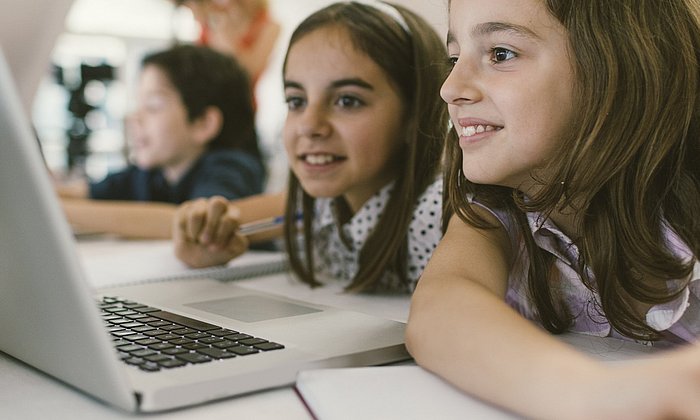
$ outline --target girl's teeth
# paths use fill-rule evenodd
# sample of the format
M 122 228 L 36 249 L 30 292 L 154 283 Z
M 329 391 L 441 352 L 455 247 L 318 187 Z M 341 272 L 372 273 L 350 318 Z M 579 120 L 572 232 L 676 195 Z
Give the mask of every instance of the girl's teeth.
M 470 137 L 475 135 L 476 134 L 482 133 L 486 131 L 494 131 L 495 127 L 488 125 L 474 125 L 472 126 L 467 126 L 462 128 L 462 136 L 466 137 Z
M 307 163 L 314 165 L 320 165 L 327 164 L 333 162 L 334 159 L 332 155 L 307 155 L 305 159 Z

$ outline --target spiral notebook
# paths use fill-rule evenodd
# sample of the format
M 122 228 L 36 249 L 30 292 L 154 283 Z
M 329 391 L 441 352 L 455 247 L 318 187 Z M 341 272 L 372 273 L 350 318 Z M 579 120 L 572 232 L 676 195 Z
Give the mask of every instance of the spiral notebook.
M 109 238 L 105 239 L 78 240 L 78 251 L 89 282 L 96 289 L 110 287 L 189 278 L 210 278 L 223 281 L 230 281 L 283 272 L 288 268 L 285 252 L 262 251 L 250 250 L 225 265 L 199 269 L 189 268 L 174 256 L 172 241 L 153 240 L 133 241 L 122 241 Z

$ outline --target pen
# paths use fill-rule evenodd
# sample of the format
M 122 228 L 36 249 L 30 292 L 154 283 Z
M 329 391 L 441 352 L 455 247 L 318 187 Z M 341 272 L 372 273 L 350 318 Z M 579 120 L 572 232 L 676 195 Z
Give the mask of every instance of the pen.
M 239 232 L 244 235 L 249 235 L 269 230 L 276 227 L 280 225 L 284 222 L 284 216 L 276 216 L 240 225 Z
M 274 228 L 283 224 L 285 219 L 284 216 L 276 216 L 242 224 L 239 228 L 239 232 L 243 235 L 249 235 L 269 230 Z M 301 220 L 301 214 L 296 216 L 296 220 Z

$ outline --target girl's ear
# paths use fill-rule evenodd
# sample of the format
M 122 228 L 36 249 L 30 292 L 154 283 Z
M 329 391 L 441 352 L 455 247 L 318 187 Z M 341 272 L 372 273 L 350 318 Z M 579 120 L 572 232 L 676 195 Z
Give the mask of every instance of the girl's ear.
M 193 130 L 193 137 L 196 142 L 201 145 L 205 145 L 214 139 L 220 132 L 223 125 L 223 116 L 221 111 L 218 107 L 210 106 L 204 110 L 203 114 L 195 119 L 192 124 Z

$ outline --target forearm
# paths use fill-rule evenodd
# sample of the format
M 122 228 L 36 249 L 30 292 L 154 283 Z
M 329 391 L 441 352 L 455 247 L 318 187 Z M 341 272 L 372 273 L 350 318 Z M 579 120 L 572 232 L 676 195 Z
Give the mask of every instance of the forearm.
M 146 203 L 137 202 L 97 200 L 63 199 L 62 205 L 67 218 L 72 227 L 79 231 L 114 234 L 128 238 L 149 239 L 167 239 L 171 238 L 172 221 L 177 207 L 171 204 L 150 202 Z
M 470 394 L 533 418 L 575 418 L 577 413 L 582 415 L 583 396 L 588 388 L 595 386 L 594 378 L 604 369 L 599 363 L 569 348 L 533 325 L 509 308 L 496 296 L 479 285 L 465 285 L 457 290 L 421 290 L 421 282 L 412 302 L 407 338 L 410 351 L 419 364 L 443 377 Z
M 580 411 L 586 387 L 595 388 L 592 378 L 604 371 L 601 364 L 569 348 L 524 318 L 505 303 L 505 299 L 512 258 L 509 239 L 504 230 L 478 230 L 453 217 L 445 235 L 427 265 L 413 295 L 407 331 L 407 347 L 419 364 L 443 377 L 468 393 L 527 416 L 537 418 L 572 418 Z

